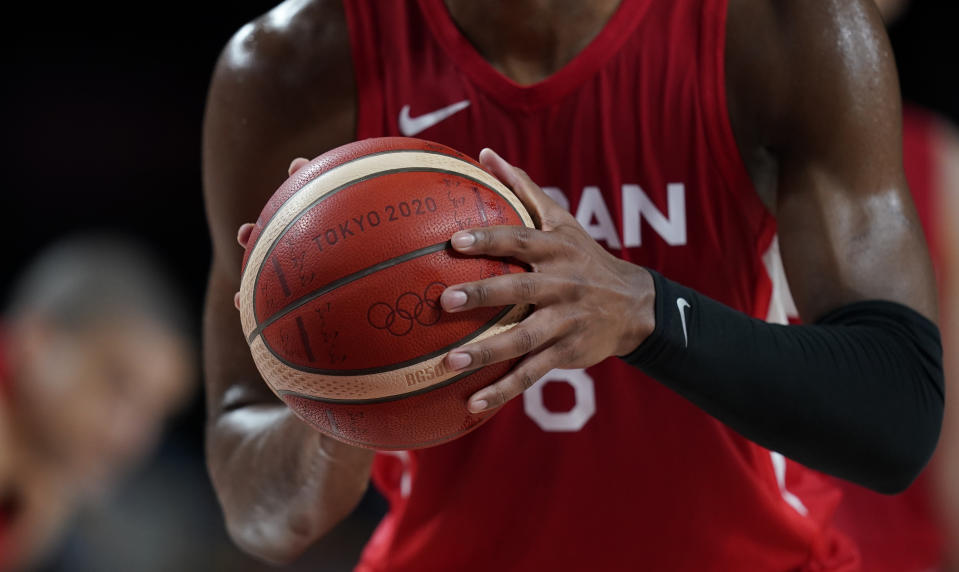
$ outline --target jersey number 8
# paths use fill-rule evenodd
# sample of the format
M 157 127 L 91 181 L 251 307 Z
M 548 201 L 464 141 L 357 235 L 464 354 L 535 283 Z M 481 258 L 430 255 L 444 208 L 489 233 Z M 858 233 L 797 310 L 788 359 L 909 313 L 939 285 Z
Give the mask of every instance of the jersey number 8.
M 584 369 L 554 369 L 524 392 L 523 397 L 525 413 L 543 430 L 549 432 L 575 432 L 580 430 L 596 412 L 594 384 L 593 380 Z M 575 394 L 575 404 L 570 410 L 561 412 L 551 411 L 545 407 L 543 397 L 543 389 L 546 384 L 552 382 L 568 383 L 573 389 Z

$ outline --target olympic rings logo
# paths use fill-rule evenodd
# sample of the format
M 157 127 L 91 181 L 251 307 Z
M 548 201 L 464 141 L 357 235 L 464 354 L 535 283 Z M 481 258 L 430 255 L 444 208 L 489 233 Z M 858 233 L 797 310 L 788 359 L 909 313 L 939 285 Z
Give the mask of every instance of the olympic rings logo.
M 384 302 L 376 302 L 369 307 L 367 315 L 368 323 L 374 328 L 388 331 L 394 336 L 403 336 L 409 333 L 416 323 L 427 327 L 436 324 L 442 316 L 442 310 L 439 301 L 440 295 L 448 286 L 441 282 L 431 282 L 424 290 L 422 295 L 408 291 L 400 294 L 392 305 Z

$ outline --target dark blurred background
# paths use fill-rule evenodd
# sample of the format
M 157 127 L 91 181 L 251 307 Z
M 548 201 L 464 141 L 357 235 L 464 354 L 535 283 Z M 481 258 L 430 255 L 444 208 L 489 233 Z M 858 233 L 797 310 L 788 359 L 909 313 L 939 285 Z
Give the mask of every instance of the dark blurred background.
M 0 281 L 0 292 L 6 294 L 12 279 L 43 246 L 72 230 L 105 229 L 127 233 L 151 245 L 189 297 L 197 333 L 210 254 L 201 193 L 201 128 L 207 84 L 219 50 L 238 27 L 274 6 L 271 1 L 193 2 L 177 1 L 121 5 L 34 3 L 4 17 L 2 106 L 4 223 L 8 261 Z M 255 570 L 261 567 L 240 554 L 227 540 L 203 463 L 203 397 L 198 387 L 192 405 L 172 422 L 157 456 L 100 511 L 83 516 L 49 568 L 55 570 Z M 959 59 L 954 0 L 918 0 L 891 30 L 905 97 L 959 122 Z M 328 570 L 347 569 L 383 507 L 371 494 L 350 521 L 295 569 Z

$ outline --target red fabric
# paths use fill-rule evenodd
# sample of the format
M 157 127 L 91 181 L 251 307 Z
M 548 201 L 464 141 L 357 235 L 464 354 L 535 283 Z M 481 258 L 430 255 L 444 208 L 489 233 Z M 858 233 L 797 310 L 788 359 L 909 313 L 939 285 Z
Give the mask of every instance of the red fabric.
M 822 477 L 786 461 L 782 492 L 770 452 L 748 441 L 659 384 L 614 358 L 584 371 L 554 372 L 472 434 L 443 446 L 401 454 L 377 455 L 373 477 L 392 507 L 365 550 L 357 570 L 709 570 L 715 571 L 856 570 L 856 550 L 828 525 L 839 495 Z M 775 223 L 758 199 L 738 154 L 727 116 L 724 87 L 725 0 L 625 0 L 592 44 L 560 71 L 536 85 L 521 87 L 496 72 L 460 34 L 440 0 L 393 2 L 351 0 L 346 2 L 358 91 L 358 138 L 397 135 L 403 109 L 414 119 L 467 99 L 470 105 L 417 134 L 475 156 L 484 145 L 494 148 L 567 204 L 597 240 L 623 259 L 650 267 L 748 314 L 766 318 L 772 285 L 761 259 L 775 233 Z M 568 391 L 544 390 L 549 382 L 574 388 L 572 409 Z
M 842 482 L 843 498 L 836 516 L 836 525 L 855 541 L 861 553 L 863 569 L 872 572 L 925 572 L 937 569 L 942 563 L 944 541 L 939 523 L 933 508 L 931 475 L 926 470 L 906 492 L 893 496 L 884 496 L 850 483 Z
M 850 483 L 840 482 L 843 492 L 843 499 L 836 516 L 837 526 L 852 537 L 859 546 L 864 570 L 879 572 L 923 572 L 935 569 L 943 561 L 944 539 L 935 508 L 931 478 L 928 468 L 906 492 L 895 496 L 881 495 Z M 941 263 L 939 234 L 935 223 L 937 211 L 935 149 L 935 119 L 924 111 L 907 105 L 904 110 L 903 137 L 904 168 L 917 210 L 921 220 L 937 274 Z

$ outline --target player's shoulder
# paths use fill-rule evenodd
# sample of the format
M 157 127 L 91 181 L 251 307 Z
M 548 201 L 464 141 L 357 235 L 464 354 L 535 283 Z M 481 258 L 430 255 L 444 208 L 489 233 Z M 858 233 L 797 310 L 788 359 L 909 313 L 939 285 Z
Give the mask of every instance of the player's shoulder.
M 294 157 L 313 156 L 352 140 L 354 133 L 355 100 L 349 37 L 343 6 L 341 0 L 287 0 L 265 14 L 242 26 L 226 44 L 217 62 L 207 96 L 203 134 L 204 187 L 212 224 L 218 226 L 218 243 L 230 246 L 235 229 L 243 222 L 253 220 Z
M 831 72 L 873 75 L 879 66 L 878 62 L 890 54 L 890 48 L 881 16 L 873 0 L 819 0 L 813 3 L 806 0 L 729 0 L 727 17 L 727 42 L 733 51 L 733 56 L 755 66 L 763 66 L 764 78 L 778 79 L 795 89 L 798 72 L 811 75 L 810 80 Z
M 741 51 L 741 56 L 780 65 L 783 59 L 791 60 L 795 63 L 814 61 L 821 65 L 830 63 L 827 57 L 840 54 L 847 56 L 846 60 L 834 63 L 856 63 L 860 58 L 888 48 L 885 38 L 885 29 L 877 8 L 872 0 L 820 0 L 812 3 L 807 0 L 729 0 L 727 11 L 727 39 L 735 47 L 740 44 L 748 48 Z
M 342 0 L 286 0 L 269 11 L 244 25 L 230 38 L 220 55 L 213 79 L 214 84 L 243 84 L 245 90 L 270 92 L 276 94 L 323 85 L 325 90 L 315 95 L 321 97 L 341 86 L 352 87 L 348 75 L 352 74 L 348 31 Z
M 853 100 L 864 92 L 875 91 L 890 70 L 891 52 L 880 15 L 872 0 L 729 0 L 727 12 L 726 49 L 727 86 L 735 99 L 730 103 L 745 110 L 742 116 L 755 118 L 760 124 L 756 131 L 764 131 L 763 127 L 788 122 L 797 110 L 816 111 L 816 105 L 830 105 Z
M 353 73 L 348 30 L 342 0 L 286 0 L 268 12 L 241 27 L 226 44 L 216 65 L 208 93 L 204 133 L 205 154 L 214 159 L 221 150 L 229 155 L 228 165 L 234 164 L 242 156 L 263 164 L 265 154 L 283 155 L 273 159 L 285 169 L 291 157 L 314 154 L 350 140 L 353 134 L 355 103 Z
M 820 0 L 816 2 L 805 0 L 729 0 L 727 9 L 730 17 L 750 19 L 757 26 L 800 30 L 806 28 L 827 32 L 834 27 L 852 29 L 869 25 L 872 18 L 880 13 L 872 0 Z

